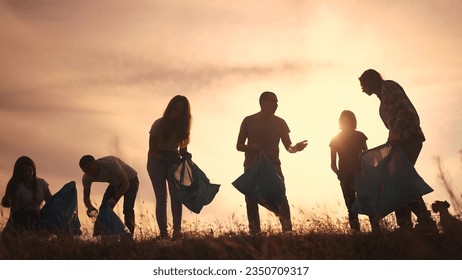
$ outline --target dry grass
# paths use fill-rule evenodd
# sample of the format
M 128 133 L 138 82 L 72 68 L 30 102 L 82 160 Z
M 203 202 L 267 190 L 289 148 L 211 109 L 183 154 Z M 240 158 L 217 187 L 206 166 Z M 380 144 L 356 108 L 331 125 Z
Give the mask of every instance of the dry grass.
M 441 184 L 447 192 L 449 196 L 451 205 L 454 210 L 455 213 L 460 213 L 462 210 L 462 198 L 461 194 L 456 191 L 452 185 L 451 180 L 451 178 L 449 174 L 445 168 L 443 162 L 440 157 L 435 157 L 436 165 L 437 163 L 438 174 L 438 178 Z M 461 153 L 462 155 L 462 150 Z
M 223 225 L 218 222 L 211 224 L 202 224 L 198 221 L 184 223 L 184 239 L 176 241 L 155 239 L 157 232 L 148 227 L 139 227 L 133 240 L 113 238 L 93 238 L 85 225 L 82 237 L 27 235 L 14 241 L 8 251 L 4 244 L 0 244 L 0 259 L 22 259 L 41 260 L 45 259 L 62 260 L 83 260 L 116 259 L 120 260 L 163 259 L 201 260 L 214 259 L 224 260 L 229 259 L 312 259 L 327 260 L 350 259 L 354 260 L 361 259 L 377 260 L 398 259 L 462 259 L 462 241 L 444 234 L 434 235 L 423 235 L 418 233 L 393 231 L 388 225 L 394 225 L 393 216 L 388 217 L 382 222 L 385 230 L 382 234 L 370 234 L 366 220 L 362 222 L 365 233 L 353 235 L 349 233 L 346 220 L 312 216 L 294 222 L 295 231 L 291 234 L 284 234 L 279 231 L 277 221 L 269 219 L 265 221 L 263 234 L 255 236 L 248 235 L 246 225 L 236 220 L 231 220 L 229 225 Z
M 428 259 L 433 260 L 462 259 L 462 238 L 444 234 L 426 235 L 416 232 L 404 232 L 397 230 L 394 216 L 390 215 L 381 221 L 384 231 L 380 234 L 371 234 L 367 217 L 361 220 L 362 234 L 350 234 L 346 217 L 334 218 L 328 215 L 316 215 L 300 209 L 292 209 L 294 216 L 294 232 L 290 234 L 282 234 L 276 217 L 271 216 L 262 222 L 263 234 L 255 236 L 249 236 L 245 219 L 239 219 L 233 214 L 227 222 L 219 221 L 204 223 L 199 220 L 183 222 L 184 239 L 176 241 L 155 239 L 158 234 L 154 216 L 142 205 L 137 213 L 140 213 L 134 239 L 102 238 L 92 238 L 91 221 L 85 218 L 82 222 L 83 235 L 79 237 L 35 235 L 25 235 L 12 242 L 8 250 L 4 243 L 0 243 L 0 259 L 18 259 L 41 260 L 45 259 L 62 260 L 93 260 L 108 259 L 129 260 L 168 259 L 197 260 L 264 259 L 305 259 L 328 260 L 389 260 Z M 460 195 L 452 188 L 448 177 L 440 160 L 437 160 L 442 185 L 448 190 L 453 205 L 457 205 L 455 216 L 460 216 Z M 6 220 L 0 207 L 1 220 Z M 4 226 L 0 222 L 0 229 Z

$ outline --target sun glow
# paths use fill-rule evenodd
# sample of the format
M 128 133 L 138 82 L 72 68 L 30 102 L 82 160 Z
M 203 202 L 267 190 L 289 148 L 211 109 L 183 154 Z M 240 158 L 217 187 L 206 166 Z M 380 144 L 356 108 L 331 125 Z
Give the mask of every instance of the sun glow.
M 245 219 L 245 199 L 231 184 L 243 171 L 244 155 L 235 149 L 240 123 L 244 117 L 259 111 L 258 97 L 265 90 L 276 92 L 279 100 L 278 115 L 287 121 L 293 143 L 308 139 L 308 146 L 302 153 L 290 154 L 281 148 L 282 169 L 285 175 L 289 202 L 293 215 L 332 213 L 344 218 L 346 212 L 338 181 L 330 169 L 329 142 L 338 131 L 338 117 L 346 108 L 356 114 L 359 130 L 366 134 L 369 148 L 384 144 L 387 132 L 378 114 L 379 99 L 361 92 L 358 77 L 365 69 L 374 68 L 403 85 L 419 112 L 427 139 L 416 168 L 436 190 L 428 199 L 448 196 L 438 185 L 433 157 L 441 156 L 446 162 L 456 187 L 460 187 L 460 144 L 462 140 L 460 105 L 461 40 L 458 27 L 460 4 L 429 4 L 416 9 L 409 3 L 399 3 L 390 8 L 386 1 L 365 2 L 357 5 L 319 1 L 268 1 L 243 5 L 203 2 L 197 6 L 186 1 L 128 5 L 121 1 L 103 1 L 83 1 L 79 6 L 61 2 L 52 8 L 36 3 L 29 7 L 4 2 L 0 3 L 0 38 L 8 38 L 0 43 L 0 58 L 3 66 L 0 71 L 0 130 L 4 132 L 0 140 L 0 190 L 2 196 L 16 157 L 26 154 L 36 161 L 39 175 L 48 181 L 53 193 L 70 180 L 75 180 L 81 198 L 81 173 L 76 162 L 84 154 L 90 153 L 96 156 L 118 155 L 138 171 L 141 183 L 136 205 L 154 210 L 154 194 L 146 169 L 148 131 L 153 121 L 161 116 L 170 98 L 177 94 L 187 95 L 192 105 L 193 123 L 190 149 L 194 160 L 214 183 L 222 185 L 215 200 L 198 215 L 185 211 L 184 218 L 205 221 L 227 220 L 233 216 Z M 400 27 L 401 40 L 396 36 L 395 19 L 397 14 L 406 20 Z M 99 202 L 105 187 L 95 187 L 93 200 Z M 84 215 L 83 203 L 79 201 L 80 212 Z M 262 210 L 263 215 L 272 216 Z

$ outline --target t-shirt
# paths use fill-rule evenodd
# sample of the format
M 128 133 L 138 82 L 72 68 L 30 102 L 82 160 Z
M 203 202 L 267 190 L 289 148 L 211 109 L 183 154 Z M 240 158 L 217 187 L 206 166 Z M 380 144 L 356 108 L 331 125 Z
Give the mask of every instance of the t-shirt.
M 380 105 L 379 110 L 380 116 L 388 130 L 399 133 L 402 142 L 413 135 L 419 135 L 422 141 L 425 141 L 425 137 L 420 126 L 420 120 L 417 112 L 415 108 L 401 86 L 397 83 L 391 80 L 387 80 L 382 83 L 381 93 L 378 96 L 380 100 Z
M 335 136 L 331 141 L 329 146 L 335 150 L 338 154 L 339 162 L 339 171 L 349 173 L 356 171 L 360 169 L 360 163 L 359 154 L 361 153 L 365 143 L 368 138 L 361 132 L 356 130 L 349 132 L 342 131 Z
M 117 157 L 113 156 L 107 156 L 96 160 L 99 167 L 99 171 L 97 176 L 93 176 L 85 172 L 82 179 L 84 185 L 92 184 L 90 183 L 95 182 L 106 182 L 112 185 L 117 186 L 127 182 L 120 181 L 120 174 L 123 173 L 128 181 L 137 177 L 137 173 L 134 169 Z
M 176 135 L 170 135 L 166 138 L 162 135 L 161 130 L 161 124 L 162 118 L 158 118 L 152 125 L 149 133 L 154 136 L 158 140 L 157 149 L 164 151 L 178 151 L 179 146 L 176 140 Z
M 281 138 L 284 134 L 288 134 L 290 130 L 286 122 L 281 118 L 273 115 L 269 118 L 262 118 L 260 112 L 252 115 L 245 117 L 241 125 L 241 131 L 244 131 L 247 140 L 247 144 L 250 145 L 257 144 L 270 160 L 276 166 L 281 164 L 279 157 L 279 143 Z M 256 151 L 250 152 L 245 151 L 245 156 L 244 167 L 250 166 L 257 155 Z
M 43 201 L 45 200 L 45 192 L 49 192 L 49 184 L 45 180 L 41 178 L 37 178 L 37 190 L 34 196 L 34 191 L 27 187 L 21 182 L 18 184 L 17 189 L 15 194 L 14 194 L 16 198 L 13 205 L 11 205 L 11 214 L 19 210 L 39 210 Z

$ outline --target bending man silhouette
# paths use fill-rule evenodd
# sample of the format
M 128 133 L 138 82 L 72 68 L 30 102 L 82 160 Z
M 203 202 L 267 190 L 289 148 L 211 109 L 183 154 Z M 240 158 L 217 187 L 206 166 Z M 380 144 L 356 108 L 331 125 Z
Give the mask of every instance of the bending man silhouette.
M 359 78 L 360 83 L 363 92 L 370 96 L 374 94 L 379 98 L 380 102 L 379 114 L 386 127 L 389 131 L 388 142 L 391 146 L 397 145 L 401 147 L 409 160 L 414 166 L 422 148 L 423 143 L 426 139 L 420 126 L 420 120 L 417 112 L 404 90 L 397 82 L 390 80 L 384 80 L 380 74 L 376 70 L 368 69 Z M 418 197 L 406 206 L 395 211 L 397 222 L 400 228 L 407 229 L 412 229 L 411 212 L 414 212 L 418 219 L 417 228 L 431 233 L 438 232 L 436 225 L 422 198 Z
M 84 203 L 87 208 L 87 215 L 92 216 L 92 212 L 97 210 L 92 204 L 90 198 L 91 186 L 93 182 L 107 182 L 109 184 L 103 196 L 100 208 L 108 202 L 112 209 L 122 196 L 124 197 L 123 210 L 125 224 L 133 236 L 134 232 L 135 222 L 134 206 L 139 184 L 137 173 L 134 169 L 117 157 L 113 156 L 108 156 L 96 159 L 91 155 L 85 155 L 79 160 L 79 165 L 84 173 L 82 179 L 84 191 Z

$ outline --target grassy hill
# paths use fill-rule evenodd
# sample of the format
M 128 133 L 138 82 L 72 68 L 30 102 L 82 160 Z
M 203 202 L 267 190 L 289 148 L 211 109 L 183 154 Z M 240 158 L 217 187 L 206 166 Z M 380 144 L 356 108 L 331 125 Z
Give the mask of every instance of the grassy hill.
M 137 235 L 134 239 L 127 240 L 115 238 L 93 238 L 87 233 L 80 237 L 58 236 L 43 236 L 39 235 L 25 236 L 13 242 L 8 250 L 4 244 L 0 244 L 0 259 L 63 260 L 95 260 L 104 259 L 127 260 L 171 259 L 192 260 L 263 260 L 274 259 L 295 260 L 299 259 L 328 260 L 403 260 L 411 259 L 430 260 L 462 259 L 462 239 L 458 236 L 453 236 L 442 233 L 433 235 L 425 235 L 421 233 L 386 229 L 380 234 L 365 233 L 357 234 L 350 234 L 345 229 L 331 224 L 317 225 L 310 223 L 309 227 L 296 226 L 296 231 L 290 234 L 285 234 L 275 231 L 265 231 L 262 235 L 251 236 L 243 232 L 221 232 L 217 235 L 211 231 L 186 231 L 183 240 L 157 240 L 154 234 Z

